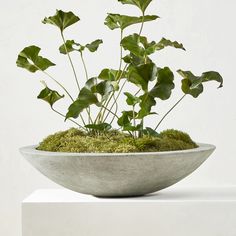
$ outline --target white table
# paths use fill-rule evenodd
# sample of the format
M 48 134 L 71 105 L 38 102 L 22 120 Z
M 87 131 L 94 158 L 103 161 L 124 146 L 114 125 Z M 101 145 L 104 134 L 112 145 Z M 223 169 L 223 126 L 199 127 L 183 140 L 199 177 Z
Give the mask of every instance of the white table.
M 22 206 L 22 218 L 23 236 L 236 236 L 236 187 L 185 188 L 173 187 L 155 194 L 139 198 L 107 199 L 103 199 L 76 193 L 65 189 L 51 190 L 39 190 L 35 192 L 23 201 Z

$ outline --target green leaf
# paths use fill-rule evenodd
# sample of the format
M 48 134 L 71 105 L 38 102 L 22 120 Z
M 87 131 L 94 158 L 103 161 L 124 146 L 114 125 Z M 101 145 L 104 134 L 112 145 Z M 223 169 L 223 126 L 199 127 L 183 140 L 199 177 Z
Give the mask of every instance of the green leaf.
M 147 15 L 143 17 L 143 16 L 140 17 L 123 15 L 117 14 L 113 14 L 109 13 L 105 20 L 105 25 L 106 25 L 112 30 L 119 28 L 122 30 L 123 30 L 129 26 L 140 23 L 145 22 L 156 20 L 159 17 L 155 15 Z
M 123 4 L 128 4 L 137 6 L 140 10 L 144 13 L 147 8 L 151 2 L 153 0 L 117 0 Z
M 157 72 L 157 68 L 154 63 L 149 63 L 147 64 L 146 64 L 138 66 L 131 66 L 129 67 L 128 76 L 128 81 L 132 83 L 133 83 L 141 88 L 142 88 L 143 91 L 147 91 L 149 81 L 151 81 L 155 80 Z
M 141 47 L 140 44 L 143 37 L 138 35 L 139 34 L 132 34 L 134 35 L 130 35 L 122 39 L 121 44 L 124 49 L 129 51 L 133 54 L 138 57 L 144 57 L 145 55 L 145 48 Z
M 56 65 L 49 60 L 38 55 L 41 49 L 38 47 L 33 45 L 23 49 L 18 56 L 16 63 L 18 67 L 24 68 L 33 73 L 39 70 L 41 70 L 43 71 L 52 66 L 54 66 Z
M 129 51 L 138 58 L 141 58 L 143 61 L 149 55 L 153 54 L 155 52 L 164 48 L 168 46 L 173 46 L 171 47 L 179 48 L 185 50 L 182 44 L 179 43 L 175 41 L 173 42 L 164 38 L 158 43 L 157 43 L 154 41 L 153 41 L 149 43 L 146 37 L 142 36 L 137 35 L 139 34 L 134 34 L 126 37 L 121 41 L 121 44 L 124 49 Z
M 61 32 L 65 30 L 68 27 L 76 23 L 80 20 L 80 18 L 74 14 L 74 13 L 70 11 L 71 12 L 65 12 L 61 10 L 57 10 L 55 15 L 53 16 L 43 18 L 45 19 L 42 22 L 42 23 L 47 24 L 51 24 L 58 27 L 61 31 Z
M 75 51 L 81 52 L 85 50 L 86 47 L 90 52 L 94 52 L 97 51 L 98 48 L 101 43 L 103 43 L 103 41 L 99 39 L 98 39 L 89 44 L 87 44 L 84 46 L 78 43 L 77 43 L 73 40 L 67 40 L 65 44 L 61 45 L 59 49 L 60 53 L 65 54 Z
M 107 69 L 108 68 L 104 69 L 103 69 L 99 75 L 98 78 L 102 79 L 103 80 L 116 81 L 121 78 L 125 78 L 126 77 L 126 73 L 124 71 L 123 74 L 121 70 Z
M 130 93 L 126 92 L 124 93 L 127 98 L 126 102 L 127 102 L 128 105 L 133 106 L 140 102 L 141 101 L 140 98 L 133 95 Z
M 152 60 L 148 57 L 139 57 L 131 53 L 128 55 L 126 55 L 123 59 L 125 63 L 130 64 L 134 66 L 138 66 L 143 64 L 152 63 Z
M 156 102 L 154 97 L 152 96 L 147 92 L 145 94 L 140 97 L 141 101 L 140 106 L 141 109 L 140 110 L 138 113 L 138 117 L 136 118 L 141 119 L 151 114 L 154 114 L 152 113 L 151 112 L 152 107 L 156 105 Z
M 161 100 L 165 100 L 169 99 L 171 95 L 171 91 L 175 88 L 174 79 L 174 75 L 172 71 L 167 67 L 163 68 L 164 69 L 159 68 L 157 72 L 157 82 L 154 87 L 149 93 L 151 96 L 160 98 Z
M 155 50 L 160 50 L 166 47 L 170 46 L 178 49 L 182 49 L 185 50 L 185 49 L 182 43 L 178 43 L 177 41 L 171 41 L 167 39 L 163 38 L 162 38 L 159 43 L 155 44 L 154 47 Z
M 91 105 L 93 104 L 97 104 L 98 102 L 98 100 L 94 93 L 90 90 L 88 88 L 84 87 L 80 92 L 78 97 L 76 101 L 72 103 L 68 110 L 68 112 L 66 116 L 66 119 L 71 118 L 77 118 L 83 110 L 87 108 Z
M 158 133 L 153 129 L 149 127 L 147 127 L 143 130 L 143 134 L 146 135 L 154 137 L 159 137 L 160 136 L 159 133 Z
M 113 81 L 103 81 L 99 83 L 97 82 L 97 78 L 95 77 L 90 79 L 86 82 L 85 87 L 91 91 L 92 92 L 96 94 L 100 94 L 101 98 L 101 101 L 100 101 L 96 104 L 100 106 L 103 101 L 107 99 L 112 92 L 116 89 L 115 86 L 116 86 Z
M 63 96 L 65 95 L 60 95 L 57 91 L 53 90 L 52 90 L 46 86 L 45 89 L 43 89 L 40 93 L 37 98 L 40 99 L 41 99 L 49 103 L 52 108 L 54 104 L 59 100 L 65 97 Z
M 81 45 L 77 43 L 73 40 L 67 40 L 65 44 L 61 45 L 59 49 L 60 53 L 65 54 L 75 51 L 79 51 L 79 49 L 77 49 L 73 46 L 78 46 L 80 47 Z
M 110 124 L 106 123 L 103 123 L 99 124 L 90 124 L 85 126 L 85 128 L 88 128 L 94 130 L 103 131 L 107 131 L 111 129 L 112 127 Z
M 213 81 L 220 83 L 219 88 L 223 87 L 223 79 L 221 75 L 217 72 L 213 71 L 205 72 L 200 76 L 195 76 L 192 72 L 188 71 L 178 70 L 177 72 L 183 77 L 182 84 L 182 90 L 185 94 L 189 94 L 195 98 L 196 98 L 202 93 L 204 89 L 203 84 L 204 82 Z
M 99 40 L 96 40 L 88 44 L 87 43 L 85 47 L 89 49 L 88 50 L 91 52 L 93 52 L 97 51 L 97 50 L 101 43 L 102 45 L 103 41 L 101 39 L 97 39 Z

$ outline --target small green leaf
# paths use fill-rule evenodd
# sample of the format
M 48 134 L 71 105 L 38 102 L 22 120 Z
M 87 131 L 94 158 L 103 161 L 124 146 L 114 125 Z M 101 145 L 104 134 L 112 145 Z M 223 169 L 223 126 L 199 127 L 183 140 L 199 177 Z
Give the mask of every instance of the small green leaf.
M 41 49 L 38 47 L 33 45 L 23 49 L 18 56 L 16 63 L 18 67 L 24 68 L 33 73 L 39 70 L 41 70 L 43 71 L 52 66 L 54 66 L 56 65 L 49 60 L 38 55 Z
M 91 129 L 94 130 L 103 131 L 107 131 L 111 129 L 112 127 L 110 124 L 106 123 L 103 123 L 99 124 L 90 124 L 85 126 L 85 128 Z
M 101 97 L 101 101 L 99 101 L 96 105 L 100 106 L 104 100 L 106 100 L 113 91 L 117 89 L 116 88 L 117 84 L 114 84 L 114 81 L 110 81 L 106 80 L 99 83 L 98 82 L 96 77 L 90 79 L 86 82 L 85 87 L 95 94 L 99 94 Z
M 154 63 L 149 63 L 147 64 L 146 64 L 138 66 L 131 66 L 129 67 L 128 76 L 128 81 L 135 84 L 140 87 L 141 87 L 143 91 L 147 91 L 149 82 L 155 80 L 157 72 L 157 68 Z
M 98 48 L 101 43 L 103 43 L 103 41 L 99 39 L 98 39 L 89 44 L 87 44 L 84 46 L 78 43 L 77 43 L 73 40 L 67 40 L 65 44 L 61 45 L 59 49 L 60 53 L 65 54 L 75 51 L 82 52 L 87 48 L 90 52 L 94 52 L 97 51 Z
M 128 105 L 133 106 L 140 102 L 141 101 L 140 98 L 133 95 L 130 93 L 126 92 L 124 93 L 127 98 L 126 102 L 127 102 Z
M 113 14 L 109 13 L 105 20 L 105 25 L 106 25 L 112 30 L 119 28 L 122 30 L 123 30 L 129 26 L 140 23 L 145 22 L 156 20 L 159 17 L 155 15 L 150 15 L 138 17 L 134 16 L 129 16 L 117 14 Z
M 87 108 L 91 105 L 93 104 L 97 104 L 98 102 L 98 100 L 94 93 L 90 90 L 88 88 L 84 87 L 80 92 L 78 97 L 76 101 L 72 103 L 68 110 L 68 112 L 66 116 L 66 119 L 71 118 L 77 118 L 83 110 Z
M 116 81 L 121 78 L 125 78 L 126 76 L 126 72 L 121 73 L 123 72 L 120 70 L 109 69 L 105 68 L 107 69 L 103 69 L 99 75 L 98 78 L 102 79 L 103 80 Z
M 123 4 L 128 4 L 137 6 L 140 10 L 144 13 L 147 8 L 151 2 L 153 0 L 117 0 Z
M 146 135 L 154 137 L 160 137 L 159 133 L 156 132 L 156 131 L 149 127 L 147 127 L 143 130 L 143 134 Z
M 86 44 L 86 46 L 84 47 L 89 48 L 87 49 L 91 52 L 93 52 L 97 51 L 97 50 L 101 43 L 102 45 L 103 41 L 101 39 L 97 39 L 99 40 L 96 40 L 90 43 L 91 44 Z
M 169 46 L 172 47 L 179 49 L 181 49 L 185 50 L 185 49 L 182 43 L 178 43 L 177 41 L 171 41 L 167 39 L 163 38 L 160 41 L 160 42 L 155 45 L 154 46 L 155 50 L 160 50 L 164 48 Z
M 65 95 L 60 95 L 57 91 L 53 90 L 51 90 L 51 89 L 47 87 L 41 91 L 37 98 L 40 99 L 41 99 L 49 103 L 52 108 L 54 104 L 55 103 L 59 100 L 65 97 L 63 96 Z
M 53 16 L 43 18 L 45 19 L 42 22 L 42 23 L 47 24 L 51 24 L 58 27 L 61 31 L 61 32 L 67 28 L 68 27 L 76 23 L 81 19 L 72 12 L 65 12 L 61 10 L 57 10 L 55 15 Z
M 152 113 L 151 112 L 152 107 L 156 105 L 156 102 L 154 97 L 152 96 L 147 92 L 145 94 L 140 97 L 141 101 L 140 106 L 141 109 L 140 110 L 138 113 L 138 117 L 136 118 L 141 119 L 151 114 L 154 114 Z
M 61 45 L 59 49 L 60 53 L 65 54 L 67 54 L 67 52 L 69 53 L 75 51 L 76 51 L 80 50 L 73 47 L 76 46 L 81 47 L 81 45 L 77 43 L 73 40 L 67 40 L 65 44 Z
M 164 69 L 159 68 L 157 72 L 157 82 L 154 87 L 149 93 L 151 96 L 161 98 L 159 99 L 165 100 L 169 99 L 171 95 L 171 91 L 175 88 L 174 79 L 174 75 L 172 71 L 167 67 L 163 68 Z
M 206 72 L 204 73 L 200 76 L 195 76 L 192 72 L 188 71 L 178 70 L 178 73 L 183 77 L 182 84 L 182 90 L 185 94 L 189 94 L 195 98 L 196 98 L 202 93 L 204 89 L 203 84 L 205 82 L 212 81 L 216 81 L 220 83 L 219 88 L 223 87 L 223 79 L 221 75 L 217 72 L 213 71 Z

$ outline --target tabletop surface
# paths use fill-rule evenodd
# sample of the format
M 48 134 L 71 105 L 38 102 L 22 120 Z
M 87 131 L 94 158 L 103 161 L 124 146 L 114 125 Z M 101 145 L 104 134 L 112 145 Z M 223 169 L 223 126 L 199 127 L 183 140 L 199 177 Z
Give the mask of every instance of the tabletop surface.
M 140 197 L 130 198 L 99 198 L 92 196 L 78 193 L 65 189 L 39 189 L 34 192 L 23 201 L 23 204 L 30 203 L 69 203 L 92 202 L 154 202 L 169 202 L 192 201 L 236 201 L 236 186 L 212 187 L 206 187 L 171 187 L 156 193 Z

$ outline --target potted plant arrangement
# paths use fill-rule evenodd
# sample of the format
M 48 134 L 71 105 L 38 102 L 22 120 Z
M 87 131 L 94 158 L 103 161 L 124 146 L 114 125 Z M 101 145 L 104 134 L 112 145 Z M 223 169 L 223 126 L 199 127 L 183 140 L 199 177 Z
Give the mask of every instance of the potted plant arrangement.
M 153 0 L 117 0 L 123 4 L 132 5 L 139 8 L 142 16 L 132 16 L 109 13 L 105 20 L 105 25 L 112 30 L 120 30 L 120 55 L 119 66 L 113 69 L 105 68 L 96 76 L 90 78 L 84 58 L 84 51 L 95 52 L 103 42 L 100 38 L 88 44 L 81 44 L 75 40 L 66 39 L 64 31 L 81 19 L 73 13 L 57 10 L 55 15 L 44 18 L 43 23 L 57 27 L 62 39 L 62 44 L 59 48 L 59 52 L 67 57 L 73 73 L 77 94 L 75 98 L 63 84 L 48 73 L 46 69 L 56 65 L 48 59 L 41 56 L 41 49 L 35 45 L 24 48 L 17 57 L 17 66 L 26 69 L 32 73 L 41 72 L 50 80 L 54 81 L 60 91 L 50 88 L 43 82 L 45 88 L 39 93 L 38 98 L 48 103 L 53 112 L 57 113 L 63 120 L 74 123 L 74 128 L 48 136 L 39 145 L 20 148 L 21 152 L 30 163 L 43 174 L 62 186 L 75 191 L 96 196 L 111 197 L 138 196 L 158 191 L 176 183 L 197 169 L 210 155 L 215 149 L 214 145 L 204 144 L 196 144 L 187 133 L 171 129 L 159 132 L 160 125 L 169 113 L 187 96 L 198 97 L 203 91 L 204 82 L 215 81 L 219 83 L 219 88 L 223 86 L 223 80 L 220 74 L 214 71 L 205 72 L 200 76 L 196 76 L 191 71 L 177 70 L 178 74 L 182 80 L 182 87 L 183 95 L 163 117 L 157 121 L 155 126 L 146 125 L 145 121 L 148 116 L 157 114 L 154 109 L 157 102 L 169 99 L 175 86 L 174 79 L 174 74 L 169 67 L 160 68 L 151 60 L 151 55 L 167 47 L 173 47 L 178 49 L 185 50 L 183 44 L 163 38 L 159 41 L 149 41 L 142 33 L 145 22 L 154 21 L 160 17 L 153 15 L 146 15 L 146 9 Z M 79 53 L 85 73 L 85 85 L 81 86 L 81 80 L 77 75 L 70 53 Z M 71 104 L 65 113 L 54 108 L 56 103 L 67 99 Z M 140 24 L 140 30 L 134 34 L 126 35 L 126 28 L 135 24 Z M 119 106 L 122 102 L 127 104 L 128 110 L 120 111 Z M 132 85 L 132 91 L 126 89 L 127 84 Z

